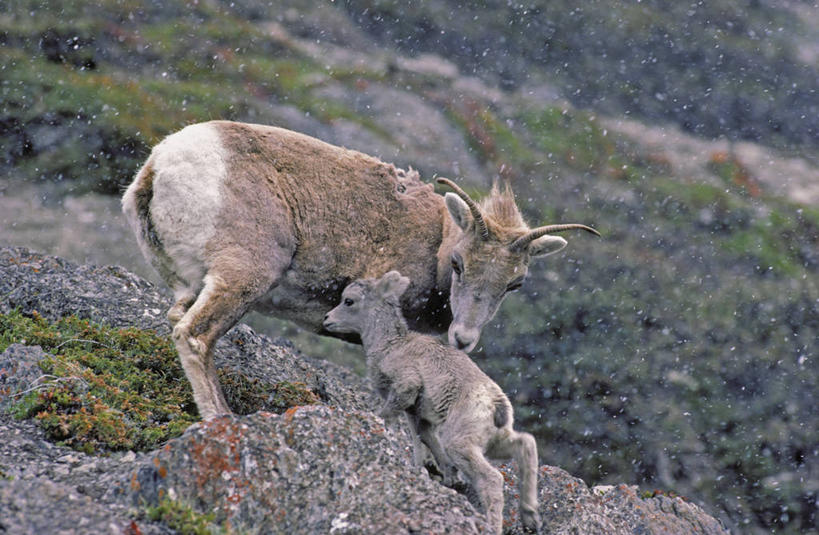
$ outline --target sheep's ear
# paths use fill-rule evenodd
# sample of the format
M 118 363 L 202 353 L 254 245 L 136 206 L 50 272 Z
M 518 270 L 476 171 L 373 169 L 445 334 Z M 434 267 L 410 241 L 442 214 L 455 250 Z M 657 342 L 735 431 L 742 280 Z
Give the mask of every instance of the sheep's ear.
M 532 257 L 545 256 L 562 250 L 567 244 L 566 240 L 558 236 L 546 235 L 533 241 L 529 246 L 529 252 Z
M 445 195 L 445 204 L 451 216 L 455 222 L 463 231 L 467 231 L 472 218 L 468 205 L 462 199 L 452 192 L 447 192 Z
M 383 275 L 376 285 L 376 291 L 385 298 L 393 298 L 397 300 L 401 297 L 410 285 L 410 279 L 401 275 L 398 271 L 393 270 Z

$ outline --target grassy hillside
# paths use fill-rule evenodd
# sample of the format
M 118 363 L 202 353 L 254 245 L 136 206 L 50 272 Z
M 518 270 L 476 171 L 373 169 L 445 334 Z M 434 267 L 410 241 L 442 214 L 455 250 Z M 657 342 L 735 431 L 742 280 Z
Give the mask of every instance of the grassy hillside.
M 410 3 L 393 0 L 370 2 L 349 0 L 345 3 L 353 19 L 382 41 L 410 51 L 433 51 L 446 54 L 465 69 L 510 88 L 549 82 L 576 105 L 611 113 L 626 113 L 651 121 L 670 121 L 698 134 L 759 141 L 794 148 L 805 146 L 809 152 L 819 148 L 819 69 L 816 62 L 816 18 L 806 14 L 817 7 L 810 2 L 788 2 L 725 0 L 692 3 L 657 0 L 637 2 L 610 0 L 581 3 L 564 0 L 466 3 L 450 0 Z
M 535 263 L 523 291 L 510 297 L 485 333 L 475 360 L 511 393 L 520 427 L 536 433 L 544 459 L 592 482 L 631 482 L 680 494 L 701 503 L 742 533 L 816 533 L 819 484 L 819 416 L 815 413 L 819 341 L 819 209 L 772 195 L 734 152 L 715 150 L 697 173 L 683 172 L 664 155 L 677 147 L 651 148 L 609 129 L 599 112 L 671 120 L 696 133 L 756 140 L 804 156 L 807 173 L 816 172 L 816 69 L 798 61 L 799 36 L 809 34 L 791 10 L 775 10 L 767 4 L 724 0 L 692 8 L 670 3 L 607 3 L 585 10 L 561 1 L 519 9 L 487 1 L 482 8 L 453 9 L 443 0 L 409 8 L 383 0 L 367 11 L 351 0 L 342 6 L 307 2 L 151 3 L 120 1 L 42 3 L 21 1 L 0 2 L 0 169 L 14 181 L 58 183 L 65 192 L 119 191 L 161 137 L 192 122 L 218 117 L 278 124 L 419 168 L 427 179 L 436 171 L 468 182 L 470 191 L 483 192 L 496 175 L 510 180 L 531 223 L 573 221 L 593 224 L 604 238 L 571 235 L 567 251 Z M 357 351 L 330 341 L 299 338 L 298 347 L 311 354 L 356 363 Z M 552 81 L 574 104 L 517 90 Z M 447 59 L 425 56 L 410 60 L 400 54 L 420 49 L 444 53 L 468 75 L 475 69 L 486 81 L 465 77 Z

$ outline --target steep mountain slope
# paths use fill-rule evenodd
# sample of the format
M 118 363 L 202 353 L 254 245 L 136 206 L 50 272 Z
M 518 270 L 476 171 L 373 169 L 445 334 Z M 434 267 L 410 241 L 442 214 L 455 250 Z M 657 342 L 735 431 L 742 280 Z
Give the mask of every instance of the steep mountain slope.
M 652 122 L 659 120 L 676 123 L 688 131 L 709 136 L 759 141 L 782 146 L 804 146 L 809 152 L 819 149 L 819 106 L 816 27 L 815 1 L 745 1 L 727 0 L 700 2 L 598 0 L 581 4 L 567 0 L 466 3 L 456 0 L 411 3 L 389 0 L 370 2 L 348 0 L 345 4 L 352 18 L 381 41 L 411 52 L 428 51 L 446 55 L 469 72 L 498 81 L 503 86 L 516 87 L 547 79 L 575 104 L 608 113 L 627 114 Z
M 21 248 L 0 248 L 0 531 L 6 533 L 278 533 L 311 535 L 315 533 L 428 533 L 477 534 L 489 532 L 483 516 L 465 496 L 434 481 L 424 469 L 411 466 L 411 440 L 401 428 L 401 418 L 386 422 L 372 413 L 377 397 L 363 379 L 340 367 L 297 353 L 290 345 L 258 335 L 245 325 L 236 326 L 216 345 L 215 358 L 229 405 L 237 414 L 196 423 L 196 408 L 161 315 L 171 301 L 170 294 L 119 267 L 80 266 Z M 727 535 L 723 525 L 699 507 L 676 495 L 642 495 L 635 486 L 623 485 L 590 488 L 561 469 L 544 465 L 539 468 L 538 508 L 547 533 L 644 534 Z M 514 464 L 498 466 L 504 477 L 504 524 L 507 535 L 521 535 Z
M 59 7 L 21 0 L 1 3 L 0 141 L 4 179 L 0 201 L 14 197 L 19 182 L 57 184 L 43 188 L 44 204 L 81 203 L 83 198 L 56 196 L 89 190 L 118 192 L 157 140 L 190 122 L 219 117 L 278 124 L 419 169 L 428 180 L 435 172 L 463 180 L 477 196 L 498 176 L 511 182 L 530 222 L 580 221 L 595 225 L 605 234 L 601 241 L 572 235 L 567 251 L 534 265 L 523 292 L 510 297 L 486 332 L 476 359 L 514 398 L 521 426 L 537 434 L 544 460 L 596 483 L 627 481 L 676 492 L 719 508 L 722 519 L 742 533 L 815 533 L 819 484 L 819 417 L 814 412 L 819 345 L 819 173 L 815 140 L 815 64 L 810 64 L 810 16 L 797 18 L 811 4 L 792 2 L 779 11 L 766 2 L 709 2 L 690 8 L 672 3 L 601 3 L 594 12 L 551 2 L 536 14 L 490 2 L 481 10 L 431 1 L 410 9 L 382 1 L 367 10 L 352 1 L 340 6 L 293 1 L 216 3 L 62 2 Z M 324 340 L 299 339 L 300 346 L 331 358 L 342 351 L 353 362 L 357 353 Z M 0 215 L 0 239 L 13 239 L 16 224 Z M 729 138 L 718 142 L 689 136 L 680 129 Z M 552 39 L 545 55 L 533 39 L 543 32 Z M 645 127 L 635 120 L 678 122 Z

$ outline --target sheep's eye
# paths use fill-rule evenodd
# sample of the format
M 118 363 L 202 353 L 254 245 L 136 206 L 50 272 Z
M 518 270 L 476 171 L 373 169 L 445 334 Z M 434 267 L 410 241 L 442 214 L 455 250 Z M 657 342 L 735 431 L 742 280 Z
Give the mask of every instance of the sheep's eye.
M 344 305 L 350 307 L 348 306 L 352 306 L 354 303 L 354 302 L 351 298 L 345 298 L 343 302 Z
M 512 292 L 516 291 L 521 288 L 523 284 L 523 280 L 518 280 L 511 282 L 507 287 L 507 292 Z
M 463 270 L 462 267 L 462 261 L 459 256 L 453 255 L 451 258 L 451 266 L 453 271 L 456 275 L 460 276 Z

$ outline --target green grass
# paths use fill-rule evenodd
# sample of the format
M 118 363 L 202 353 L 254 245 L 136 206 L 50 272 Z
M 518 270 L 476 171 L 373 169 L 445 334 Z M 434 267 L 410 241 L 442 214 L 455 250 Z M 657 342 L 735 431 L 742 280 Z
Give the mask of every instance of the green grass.
M 168 337 L 135 328 L 118 329 L 70 316 L 51 323 L 36 313 L 29 316 L 13 312 L 0 315 L 0 352 L 13 343 L 41 346 L 48 356 L 39 363 L 43 376 L 11 408 L 16 417 L 34 419 L 53 441 L 89 453 L 102 453 L 119 450 L 150 450 L 179 435 L 198 418 L 191 391 L 172 343 Z M 295 382 L 266 383 L 247 377 L 235 370 L 218 370 L 230 406 L 237 413 L 246 414 L 263 409 L 281 412 L 292 406 L 317 403 L 320 398 L 303 384 Z
M 89 453 L 127 449 L 148 450 L 180 434 L 198 418 L 190 390 L 172 344 L 168 338 L 134 328 L 115 329 L 70 316 L 52 324 L 37 314 L 27 317 L 17 311 L 7 315 L 0 315 L 0 352 L 11 343 L 38 345 L 51 354 L 39 363 L 44 375 L 34 389 L 17 402 L 13 409 L 17 418 L 32 418 L 57 442 Z
M 12 157 L 17 176 L 59 181 L 108 193 L 116 193 L 129 181 L 152 147 L 165 136 L 192 123 L 215 119 L 258 121 L 271 101 L 294 106 L 324 123 L 342 119 L 355 122 L 385 138 L 389 132 L 340 103 L 314 95 L 315 87 L 333 79 L 350 86 L 371 73 L 364 71 L 328 72 L 325 67 L 272 39 L 263 27 L 242 18 L 226 8 L 201 4 L 195 7 L 182 2 L 159 8 L 110 1 L 93 8 L 84 2 L 69 2 L 64 9 L 34 2 L 0 17 L 0 33 L 5 36 L 0 94 L 4 115 L 28 133 L 40 126 L 71 131 L 44 144 L 40 135 L 26 137 L 27 147 Z
M 558 161 L 568 168 L 583 172 L 607 172 L 609 167 L 617 164 L 611 160 L 616 153 L 616 147 L 614 141 L 597 123 L 593 116 L 586 112 L 555 107 L 550 107 L 542 109 L 520 112 L 518 118 L 531 137 L 534 146 L 541 153 L 546 155 L 549 160 Z
M 215 513 L 200 513 L 179 501 L 163 498 L 157 506 L 151 506 L 146 509 L 146 515 L 150 520 L 163 523 L 169 528 L 180 535 L 210 535 L 222 533 L 231 533 L 230 529 L 225 526 L 219 526 L 215 524 Z
M 506 176 L 519 172 L 520 167 L 530 164 L 536 157 L 523 140 L 490 109 L 474 101 L 468 100 L 464 102 L 456 101 L 449 102 L 445 107 L 445 111 L 450 120 L 462 131 L 468 146 L 482 161 L 492 163 L 497 169 L 499 174 Z

